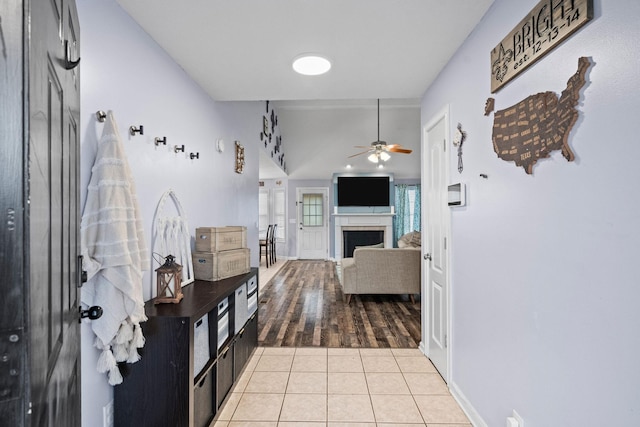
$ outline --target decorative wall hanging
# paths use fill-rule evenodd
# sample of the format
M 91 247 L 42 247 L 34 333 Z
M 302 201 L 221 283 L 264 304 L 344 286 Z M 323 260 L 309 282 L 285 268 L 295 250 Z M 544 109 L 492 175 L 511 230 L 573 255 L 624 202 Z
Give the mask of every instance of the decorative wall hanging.
M 528 67 L 544 56 L 560 43 L 592 19 L 593 15 L 593 0 L 541 0 L 531 11 L 490 53 L 491 75 L 491 92 L 494 93 Z
M 240 174 L 243 173 L 245 162 L 244 147 L 238 142 L 240 141 L 235 141 L 235 146 L 236 150 L 235 155 L 235 172 Z
M 271 119 L 271 130 L 272 134 L 275 130 L 276 122 L 275 114 L 275 110 L 272 110 L 271 113 L 270 117 Z
M 266 114 L 262 116 L 261 130 L 260 135 L 260 140 L 264 142 L 264 146 L 266 155 L 271 157 L 280 168 L 286 173 L 286 164 L 284 161 L 284 155 L 282 145 L 282 138 L 279 134 L 278 125 L 278 116 L 269 101 L 265 101 L 266 110 Z
M 466 137 L 466 132 L 463 131 L 460 123 L 459 122 L 456 129 L 454 132 L 453 145 L 459 149 L 457 150 L 458 156 L 458 169 L 459 173 L 462 173 L 463 169 L 462 150 L 462 146 L 464 141 Z
M 549 91 L 532 95 L 512 106 L 495 112 L 492 137 L 494 149 L 498 156 L 506 161 L 514 161 L 517 166 L 522 166 L 528 175 L 532 173 L 533 165 L 541 158 L 549 157 L 552 151 L 561 150 L 567 161 L 574 161 L 574 155 L 568 144 L 568 138 L 571 131 L 578 118 L 579 112 L 576 108 L 578 103 L 581 89 L 585 83 L 585 74 L 591 64 L 589 58 L 581 57 L 578 62 L 578 71 L 567 81 L 567 87 L 562 92 L 560 98 L 554 93 Z
M 154 260 L 159 266 L 165 263 L 165 258 L 170 254 L 174 256 L 174 261 L 182 266 L 182 273 L 181 284 L 185 285 L 194 281 L 193 263 L 191 251 L 191 236 L 187 218 L 183 208 L 174 191 L 170 188 L 161 197 L 156 210 L 153 224 L 152 247 L 152 252 L 163 258 Z M 153 288 L 157 288 L 157 276 L 152 274 Z M 166 203 L 171 200 L 171 204 Z M 152 266 L 155 270 L 156 265 Z

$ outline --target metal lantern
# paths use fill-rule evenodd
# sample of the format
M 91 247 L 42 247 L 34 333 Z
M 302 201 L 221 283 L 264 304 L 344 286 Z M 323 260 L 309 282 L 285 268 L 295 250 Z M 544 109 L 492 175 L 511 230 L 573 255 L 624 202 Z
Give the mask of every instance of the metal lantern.
M 176 263 L 174 255 L 168 255 L 165 259 L 165 263 L 157 269 L 155 270 L 157 274 L 157 295 L 153 304 L 168 303 L 179 303 L 183 297 L 183 294 L 181 289 L 182 273 L 182 266 Z

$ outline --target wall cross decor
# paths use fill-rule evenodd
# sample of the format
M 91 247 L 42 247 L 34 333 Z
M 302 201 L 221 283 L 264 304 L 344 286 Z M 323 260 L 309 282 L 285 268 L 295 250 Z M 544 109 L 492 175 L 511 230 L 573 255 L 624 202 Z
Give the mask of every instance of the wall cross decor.
M 462 145 L 466 138 L 466 132 L 462 130 L 462 126 L 459 122 L 454 134 L 453 145 L 457 147 L 458 161 L 458 173 L 462 173 L 463 169 L 462 150 Z

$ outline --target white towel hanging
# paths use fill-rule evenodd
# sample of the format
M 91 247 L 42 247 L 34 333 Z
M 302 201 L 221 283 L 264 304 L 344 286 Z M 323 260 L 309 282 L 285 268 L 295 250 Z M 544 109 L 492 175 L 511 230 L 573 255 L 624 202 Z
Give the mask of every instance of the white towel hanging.
M 82 287 L 81 298 L 83 303 L 89 306 L 97 305 L 103 307 L 103 316 L 91 322 L 92 329 L 97 336 L 96 345 L 103 352 L 99 359 L 98 371 L 109 373 L 109 384 L 116 385 L 123 381 L 115 362 L 127 361 L 132 363 L 140 359 L 136 349 L 143 346 L 144 340 L 139 324 L 147 319 L 145 314 L 142 287 L 143 272 L 149 265 L 149 253 L 146 245 L 135 186 L 112 111 L 109 111 L 97 149 L 81 223 L 81 246 L 88 282 Z

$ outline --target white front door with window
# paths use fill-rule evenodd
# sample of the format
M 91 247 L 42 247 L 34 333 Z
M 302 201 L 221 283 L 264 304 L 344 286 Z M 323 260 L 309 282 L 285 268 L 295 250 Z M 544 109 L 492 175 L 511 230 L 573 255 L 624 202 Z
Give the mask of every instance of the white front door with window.
M 329 220 L 328 215 L 329 211 L 328 204 L 328 188 L 298 188 L 297 193 L 298 231 L 297 235 L 298 259 L 328 259 L 328 232 Z
M 449 209 L 447 204 L 448 158 L 447 146 L 449 117 L 447 107 L 424 127 L 422 172 L 423 191 L 422 204 L 424 237 L 423 238 L 423 275 L 422 292 L 427 303 L 423 308 L 422 331 L 423 329 L 422 346 L 427 345 L 426 353 L 445 381 L 449 379 L 449 347 L 448 343 L 449 327 L 449 291 L 448 287 L 449 267 L 446 241 L 449 235 Z

